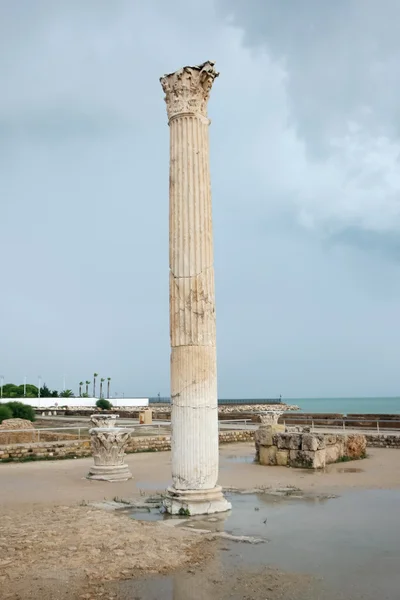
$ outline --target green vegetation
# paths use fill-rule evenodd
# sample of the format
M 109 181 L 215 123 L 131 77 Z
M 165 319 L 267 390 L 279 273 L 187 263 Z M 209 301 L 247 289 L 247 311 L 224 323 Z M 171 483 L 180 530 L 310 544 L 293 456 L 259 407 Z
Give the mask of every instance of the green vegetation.
M 186 509 L 182 507 L 181 509 L 180 509 L 178 514 L 181 516 L 190 516 L 190 512 L 189 509 L 186 508 Z
M 12 412 L 9 406 L 8 406 L 4 404 L 0 405 L 0 422 L 1 424 L 4 420 L 12 418 Z
M 9 408 L 11 412 L 12 416 L 8 418 L 18 418 L 27 420 L 31 421 L 35 421 L 35 413 L 34 408 L 30 406 L 18 401 L 12 401 L 2 405 Z
M 112 405 L 110 401 L 106 399 L 102 398 L 100 398 L 100 399 L 96 401 L 96 406 L 101 409 L 104 410 L 110 410 L 112 407 Z
M 339 457 L 336 463 L 341 463 L 352 462 L 358 460 L 362 460 L 367 458 L 367 453 L 363 453 L 359 458 L 355 457 L 350 457 L 346 455 Z

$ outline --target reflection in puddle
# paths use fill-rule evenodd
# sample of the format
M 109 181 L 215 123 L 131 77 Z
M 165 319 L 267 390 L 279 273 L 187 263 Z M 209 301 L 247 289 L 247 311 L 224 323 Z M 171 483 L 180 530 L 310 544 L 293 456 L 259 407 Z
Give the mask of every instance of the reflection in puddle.
M 394 600 L 398 599 L 398 566 L 400 562 L 400 521 L 397 516 L 400 502 L 400 490 L 372 490 L 348 493 L 339 498 L 323 501 L 316 499 L 274 498 L 266 494 L 229 494 L 234 509 L 229 513 L 192 518 L 176 526 L 192 526 L 214 531 L 225 530 L 229 534 L 262 537 L 268 541 L 258 545 L 222 541 L 223 552 L 219 551 L 207 567 L 186 571 L 171 577 L 149 578 L 134 582 L 125 582 L 122 598 L 136 597 L 145 600 L 160 598 L 167 600 L 201 600 L 250 597 L 256 600 L 274 597 L 304 599 L 323 598 L 327 600 L 342 598 L 374 600 L 378 597 Z M 327 593 L 319 594 L 315 587 L 307 596 L 284 594 L 275 597 L 267 587 L 260 585 L 259 591 L 239 589 L 243 582 L 253 581 L 255 576 L 269 565 L 275 565 L 284 570 L 289 580 L 296 573 L 321 577 Z M 245 574 L 235 582 L 232 574 L 240 571 Z M 134 517 L 140 519 L 144 515 L 136 512 Z M 219 571 L 210 575 L 209 568 Z M 159 512 L 154 518 L 163 519 Z
M 359 468 L 338 468 L 337 471 L 339 473 L 359 473 L 364 472 L 364 470 Z
M 255 459 L 253 455 L 243 455 L 239 456 L 231 455 L 233 456 L 228 456 L 223 460 L 234 463 L 247 463 L 247 464 L 251 463 L 255 463 Z

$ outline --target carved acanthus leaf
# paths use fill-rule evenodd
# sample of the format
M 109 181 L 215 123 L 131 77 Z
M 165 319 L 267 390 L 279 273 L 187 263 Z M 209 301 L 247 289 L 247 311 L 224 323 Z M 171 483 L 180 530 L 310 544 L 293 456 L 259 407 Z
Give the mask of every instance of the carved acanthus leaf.
M 207 105 L 211 88 L 215 79 L 219 74 L 214 68 L 214 61 L 208 61 L 200 65 L 183 67 L 174 73 L 165 75 L 159 79 L 165 93 L 165 99 L 167 106 L 168 119 L 170 119 L 180 114 L 195 114 L 207 118 Z

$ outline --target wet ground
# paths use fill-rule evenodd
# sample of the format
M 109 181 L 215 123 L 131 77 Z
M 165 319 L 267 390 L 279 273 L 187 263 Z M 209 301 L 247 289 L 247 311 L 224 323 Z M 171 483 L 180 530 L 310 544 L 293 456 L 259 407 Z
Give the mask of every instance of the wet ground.
M 236 536 L 251 536 L 265 541 L 257 544 L 221 540 L 220 549 L 209 565 L 164 578 L 160 577 L 119 584 L 118 597 L 148 600 L 159 599 L 172 600 L 213 600 L 225 598 L 250 598 L 257 600 L 323 598 L 327 600 L 347 598 L 354 600 L 397 600 L 400 596 L 400 491 L 384 490 L 350 492 L 333 499 L 299 499 L 292 495 L 279 497 L 266 494 L 230 494 L 233 510 L 228 514 L 197 518 L 176 525 L 215 531 L 223 531 Z M 149 513 L 136 512 L 133 518 L 149 520 L 166 518 L 153 511 Z

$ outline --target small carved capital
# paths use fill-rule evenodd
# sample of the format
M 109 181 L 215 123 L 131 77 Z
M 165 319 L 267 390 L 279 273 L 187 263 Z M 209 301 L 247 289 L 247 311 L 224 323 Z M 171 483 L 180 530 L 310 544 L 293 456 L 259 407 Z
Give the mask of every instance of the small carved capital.
M 165 94 L 165 101 L 167 105 L 167 112 L 169 120 L 180 114 L 195 114 L 207 118 L 207 105 L 211 88 L 214 81 L 219 74 L 214 68 L 214 61 L 208 61 L 200 65 L 184 67 L 173 73 L 165 75 L 159 79 Z
M 278 422 L 279 417 L 283 414 L 284 411 L 266 411 L 260 415 L 260 420 L 262 425 L 276 425 Z
M 118 415 L 110 415 L 92 414 L 90 417 L 91 424 L 95 427 L 100 428 L 108 427 L 111 428 L 115 427 L 116 423 L 116 419 L 120 416 Z
M 106 465 L 110 466 L 123 464 L 123 459 L 125 452 L 125 448 L 131 436 L 131 431 L 120 428 L 113 428 L 105 427 L 103 428 L 93 428 L 89 430 L 91 441 L 92 454 L 93 454 L 95 465 Z

